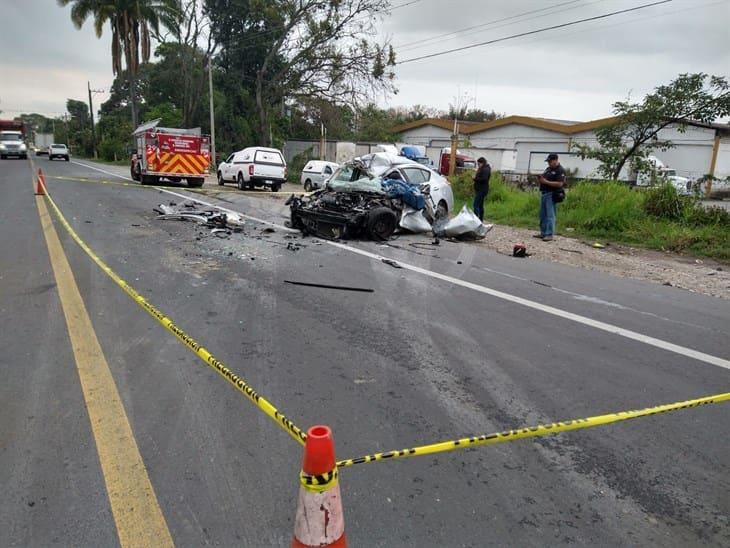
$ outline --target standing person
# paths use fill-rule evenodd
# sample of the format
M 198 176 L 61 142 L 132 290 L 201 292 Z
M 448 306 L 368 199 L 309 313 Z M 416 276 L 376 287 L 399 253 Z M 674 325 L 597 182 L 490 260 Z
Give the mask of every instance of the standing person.
M 540 210 L 540 233 L 533 236 L 537 238 L 541 238 L 544 241 L 552 241 L 554 233 L 556 220 L 556 205 L 553 200 L 553 191 L 563 187 L 565 183 L 566 175 L 564 168 L 560 165 L 558 154 L 552 153 L 547 156 L 545 161 L 548 162 L 548 166 L 539 178 L 541 195 Z
M 487 196 L 489 189 L 489 182 L 491 175 L 491 168 L 484 157 L 480 157 L 477 161 L 478 167 L 473 180 L 474 184 L 475 196 L 473 204 L 473 209 L 478 218 L 483 222 L 484 212 L 484 202 Z

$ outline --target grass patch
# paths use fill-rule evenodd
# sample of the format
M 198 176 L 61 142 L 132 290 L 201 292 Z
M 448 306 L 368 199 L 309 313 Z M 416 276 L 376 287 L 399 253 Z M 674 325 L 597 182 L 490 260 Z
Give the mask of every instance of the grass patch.
M 566 201 L 558 205 L 556 233 L 563 235 L 581 237 L 659 250 L 665 250 L 730 262 L 730 213 L 719 209 L 705 209 L 695 198 L 678 195 L 672 186 L 666 185 L 648 190 L 634 189 L 618 182 L 580 182 L 567 189 Z M 493 173 L 485 208 L 485 219 L 495 223 L 538 230 L 540 194 L 538 190 L 523 191 L 504 181 L 498 173 Z M 455 200 L 455 212 L 459 211 L 464 204 L 471 208 L 474 194 L 471 174 L 465 173 L 451 179 Z

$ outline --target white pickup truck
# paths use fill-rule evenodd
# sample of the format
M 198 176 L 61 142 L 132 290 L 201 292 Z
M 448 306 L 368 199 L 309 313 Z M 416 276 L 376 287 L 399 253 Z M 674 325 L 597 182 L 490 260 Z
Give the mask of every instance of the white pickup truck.
M 27 147 L 23 140 L 23 134 L 19 131 L 11 131 L 8 130 L 0 132 L 0 158 L 4 159 L 10 156 L 13 156 L 21 158 L 27 158 Z
M 259 147 L 249 147 L 232 154 L 218 166 L 217 176 L 218 184 L 222 186 L 227 182 L 235 182 L 240 190 L 257 187 L 268 187 L 274 192 L 278 192 L 281 187 L 286 180 L 287 172 L 286 163 L 282 154 L 278 149 Z
M 647 171 L 643 171 L 636 174 L 636 186 L 643 187 L 652 186 L 663 181 L 667 181 L 673 185 L 679 194 L 685 195 L 691 193 L 691 180 L 677 175 L 676 170 L 672 169 L 667 166 L 658 158 L 654 156 L 648 156 L 647 159 L 652 168 Z

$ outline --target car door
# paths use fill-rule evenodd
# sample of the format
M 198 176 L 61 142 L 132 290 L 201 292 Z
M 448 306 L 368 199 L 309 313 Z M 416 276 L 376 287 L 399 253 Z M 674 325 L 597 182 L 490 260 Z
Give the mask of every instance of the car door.
M 324 186 L 324 183 L 332 176 L 333 170 L 331 166 L 329 165 L 325 165 L 319 177 L 319 179 L 318 183 L 320 187 Z
M 235 180 L 232 172 L 233 164 L 233 160 L 235 156 L 235 153 L 231 153 L 221 166 L 221 172 L 223 179 L 228 181 Z

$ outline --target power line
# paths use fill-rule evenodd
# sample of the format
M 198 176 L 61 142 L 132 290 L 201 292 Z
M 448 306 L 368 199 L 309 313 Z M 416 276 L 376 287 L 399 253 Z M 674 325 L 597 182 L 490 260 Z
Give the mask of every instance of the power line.
M 621 14 L 635 11 L 658 5 L 665 4 L 673 0 L 661 0 L 659 1 L 601 15 L 543 28 L 504 37 L 444 51 L 412 58 L 395 63 L 399 65 L 439 56 L 496 43 L 512 39 L 567 27 L 586 22 L 598 20 Z
M 498 23 L 518 18 L 527 15 L 553 9 L 562 6 L 578 2 L 581 0 L 570 0 L 565 2 L 544 8 L 529 11 L 503 18 L 460 29 L 450 32 L 401 44 L 396 45 L 393 47 L 399 50 L 406 49 L 410 49 L 410 46 L 449 36 L 459 35 L 464 32 L 477 29 Z

